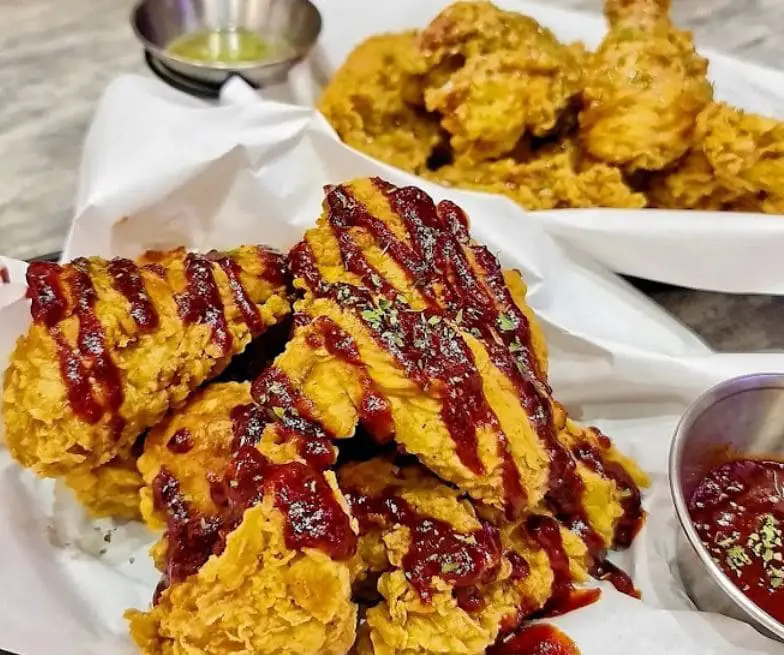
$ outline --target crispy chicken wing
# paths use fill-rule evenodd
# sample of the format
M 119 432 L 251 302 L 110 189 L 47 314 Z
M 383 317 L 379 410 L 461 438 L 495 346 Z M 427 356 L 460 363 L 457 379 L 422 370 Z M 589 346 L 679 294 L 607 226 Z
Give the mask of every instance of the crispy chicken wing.
M 784 213 L 784 122 L 744 112 L 722 103 L 714 103 L 707 107 L 698 118 L 692 148 L 685 158 L 672 170 L 664 173 L 653 181 L 649 194 L 654 204 L 658 207 L 747 211 L 761 211 L 769 213 Z
M 274 390 L 263 400 L 264 381 L 252 400 L 250 383 L 218 383 L 193 396 L 185 408 L 157 427 L 150 435 L 138 463 L 145 480 L 142 509 L 151 527 L 166 526 L 161 542 L 153 548 L 153 557 L 164 574 L 152 608 L 146 612 L 132 610 L 127 613 L 134 639 L 146 655 L 197 652 L 212 655 L 240 652 L 276 655 L 344 654 L 355 640 L 356 606 L 350 599 L 357 536 L 332 472 L 320 470 L 335 457 L 305 460 L 298 456 L 300 442 L 311 441 L 305 406 L 292 398 L 282 398 L 274 385 L 286 385 L 277 378 L 269 381 Z M 290 423 L 298 411 L 300 432 Z
M 352 147 L 407 171 L 418 173 L 423 169 L 433 149 L 442 140 L 437 118 L 408 103 L 404 100 L 406 93 L 417 95 L 418 91 L 406 89 L 415 83 L 408 73 L 408 59 L 413 53 L 416 34 L 412 32 L 374 36 L 356 47 L 330 81 L 319 100 L 318 107 L 344 142 Z
M 580 118 L 582 143 L 589 154 L 601 161 L 624 168 L 628 172 L 639 170 L 661 170 L 679 159 L 688 150 L 697 115 L 712 100 L 712 88 L 706 77 L 707 61 L 696 53 L 690 33 L 674 29 L 669 19 L 669 0 L 607 0 L 605 10 L 610 26 L 610 31 L 596 52 L 588 61 L 583 97 L 584 105 Z
M 489 2 L 456 2 L 442 11 L 421 34 L 418 40 L 418 56 L 412 60 L 413 70 L 421 81 L 426 109 L 439 113 L 442 125 L 451 136 L 451 145 L 457 156 L 475 162 L 499 157 L 510 152 L 526 133 L 541 136 L 551 132 L 580 89 L 581 71 L 576 51 L 559 43 L 552 33 L 530 18 L 515 12 L 503 11 Z
M 182 404 L 194 389 L 223 370 L 234 355 L 242 351 L 252 339 L 289 312 L 283 256 L 261 247 L 247 245 L 231 252 L 199 255 L 180 250 L 148 257 L 138 264 L 128 260 L 79 259 L 64 265 L 40 262 L 29 265 L 27 276 L 33 321 L 28 333 L 19 340 L 4 377 L 3 412 L 6 444 L 14 458 L 40 475 L 64 478 L 92 513 L 135 516 L 139 480 L 133 472 L 133 448 L 137 438 L 170 410 Z

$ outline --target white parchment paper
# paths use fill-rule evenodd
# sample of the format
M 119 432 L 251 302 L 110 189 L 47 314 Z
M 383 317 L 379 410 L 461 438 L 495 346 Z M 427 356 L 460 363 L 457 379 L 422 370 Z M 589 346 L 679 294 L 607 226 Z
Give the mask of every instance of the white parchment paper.
M 601 209 L 528 212 L 518 209 L 519 220 L 535 222 L 558 240 L 589 254 L 611 271 L 688 287 L 726 292 L 784 294 L 784 268 L 779 261 L 784 244 L 784 217 L 747 213 Z M 306 105 L 313 105 L 318 89 L 340 65 L 353 47 L 372 34 L 424 27 L 450 0 L 399 0 L 375 3 L 369 12 L 367 0 L 315 0 L 324 17 L 324 32 L 311 63 L 299 69 L 292 82 L 289 98 Z M 729 102 L 743 109 L 784 119 L 784 73 L 740 61 L 706 49 L 700 49 L 710 62 L 709 77 L 714 82 L 716 99 Z M 564 42 L 581 40 L 590 47 L 597 46 L 607 31 L 601 16 L 548 7 L 545 2 L 538 3 L 521 0 L 494 0 L 496 5 L 532 16 L 551 29 Z
M 676 525 L 666 486 L 666 457 L 674 423 L 688 403 L 713 383 L 743 372 L 784 370 L 784 355 L 717 355 L 694 335 L 587 255 L 547 233 L 540 220 L 528 220 L 509 200 L 451 190 L 447 195 L 469 212 L 475 237 L 497 251 L 506 265 L 520 268 L 530 287 L 530 301 L 545 325 L 551 349 L 551 377 L 557 395 L 576 416 L 600 425 L 652 475 L 654 483 L 645 500 L 651 518 L 632 549 L 618 557 L 643 592 L 644 602 L 628 599 L 607 588 L 600 603 L 556 620 L 578 643 L 584 655 L 627 655 L 631 647 L 639 655 L 784 653 L 784 647 L 762 637 L 746 625 L 721 617 L 696 613 L 683 592 L 674 560 Z M 227 87 L 225 101 L 212 107 L 176 94 L 156 81 L 131 76 L 118 79 L 105 92 L 85 145 L 76 213 L 64 255 L 136 256 L 144 249 L 181 245 L 201 249 L 255 242 L 288 248 L 319 214 L 323 185 L 365 175 L 380 175 L 399 185 L 417 180 L 344 148 L 308 109 L 260 101 L 239 83 Z M 120 615 L 127 606 L 146 607 L 157 578 L 144 551 L 152 539 L 142 526 L 88 522 L 64 491 L 50 481 L 37 481 L 0 450 L 0 647 L 25 655 L 134 653 Z M 0 286 L 0 369 L 29 322 L 22 263 L 5 261 L 12 283 Z M 420 184 L 438 199 L 446 192 L 433 184 Z

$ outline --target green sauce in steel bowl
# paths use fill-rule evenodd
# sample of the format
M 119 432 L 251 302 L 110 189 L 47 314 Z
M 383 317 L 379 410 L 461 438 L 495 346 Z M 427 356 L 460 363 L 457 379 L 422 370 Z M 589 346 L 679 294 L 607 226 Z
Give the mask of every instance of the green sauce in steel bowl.
M 167 46 L 166 51 L 170 55 L 196 62 L 230 64 L 256 62 L 267 59 L 276 53 L 267 39 L 256 33 L 244 28 L 214 30 L 207 29 L 185 34 L 177 38 Z

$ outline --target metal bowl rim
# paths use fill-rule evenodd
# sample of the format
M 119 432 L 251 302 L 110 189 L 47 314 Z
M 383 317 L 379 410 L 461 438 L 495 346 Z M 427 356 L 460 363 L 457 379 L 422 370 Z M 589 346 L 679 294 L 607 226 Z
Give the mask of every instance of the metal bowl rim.
M 167 59 L 183 65 L 209 70 L 232 72 L 246 71 L 277 66 L 284 64 L 294 63 L 307 55 L 316 44 L 323 28 L 323 20 L 320 10 L 311 0 L 295 0 L 309 6 L 314 12 L 317 22 L 316 36 L 308 46 L 298 48 L 289 56 L 276 59 L 263 59 L 252 61 L 241 62 L 234 64 L 222 62 L 209 63 L 185 58 L 168 53 L 165 49 L 160 47 L 153 43 L 142 34 L 138 26 L 138 15 L 144 5 L 155 0 L 136 0 L 131 12 L 131 27 L 136 37 L 141 43 L 145 49 L 152 53 L 160 60 L 166 61 Z
M 737 607 L 780 639 L 784 641 L 784 625 L 763 610 L 744 594 L 713 560 L 697 534 L 690 516 L 684 495 L 679 482 L 679 472 L 685 441 L 685 435 L 696 419 L 708 409 L 719 402 L 735 395 L 755 390 L 784 388 L 784 373 L 758 373 L 733 377 L 717 384 L 702 393 L 687 409 L 677 424 L 670 447 L 668 466 L 670 491 L 678 520 L 690 546 L 699 558 L 703 566 L 725 594 Z

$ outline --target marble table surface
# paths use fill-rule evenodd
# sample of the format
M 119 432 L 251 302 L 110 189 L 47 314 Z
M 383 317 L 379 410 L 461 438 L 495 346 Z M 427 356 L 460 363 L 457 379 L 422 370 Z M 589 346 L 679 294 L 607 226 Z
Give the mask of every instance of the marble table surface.
M 60 249 L 71 213 L 81 143 L 97 99 L 111 78 L 119 72 L 147 73 L 126 19 L 134 0 L 0 0 L 0 87 L 3 91 L 0 119 L 0 253 L 17 258 L 28 258 Z M 730 351 L 784 348 L 784 300 L 765 296 L 733 296 L 644 285 L 642 289 L 701 335 L 714 349 Z M 676 22 L 693 30 L 699 44 L 772 66 L 779 66 L 784 50 L 779 34 L 784 33 L 784 0 L 673 0 Z M 600 12 L 602 0 L 547 0 L 552 4 Z

